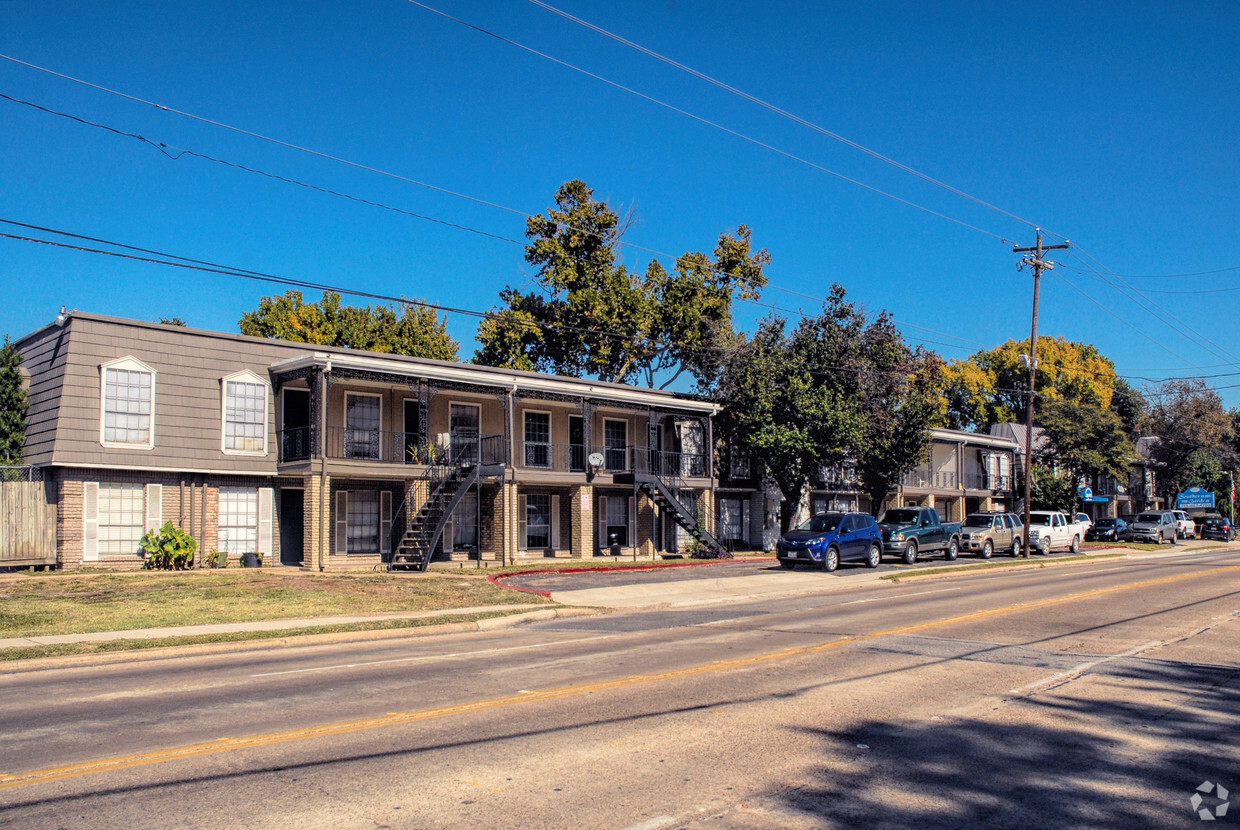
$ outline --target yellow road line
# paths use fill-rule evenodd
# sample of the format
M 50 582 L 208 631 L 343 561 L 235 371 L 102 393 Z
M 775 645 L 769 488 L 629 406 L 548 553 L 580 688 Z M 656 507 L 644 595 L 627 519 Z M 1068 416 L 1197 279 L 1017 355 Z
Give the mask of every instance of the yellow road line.
M 1119 592 L 1240 570 L 1238 565 L 1159 578 L 959 615 L 857 635 L 844 636 L 832 641 L 650 674 L 638 675 L 581 685 L 567 686 L 408 712 L 394 712 L 379 716 L 238 738 L 222 738 L 214 741 L 96 760 L 15 774 L 0 774 L 0 790 L 170 761 L 393 726 L 535 702 L 545 701 L 729 670 L 823 652 L 885 636 L 904 634 L 1087 599 Z

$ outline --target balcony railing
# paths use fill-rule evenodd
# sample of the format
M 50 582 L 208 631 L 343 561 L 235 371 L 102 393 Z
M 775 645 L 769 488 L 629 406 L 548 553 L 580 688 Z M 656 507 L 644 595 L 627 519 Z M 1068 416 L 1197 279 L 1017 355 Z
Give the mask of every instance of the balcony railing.
M 1014 480 L 1011 475 L 1003 475 L 986 472 L 978 472 L 976 473 L 966 473 L 964 477 L 965 488 L 973 490 L 1008 491 L 1013 490 Z
M 632 447 L 630 453 L 633 471 L 637 473 L 653 473 L 664 477 L 681 478 L 701 478 L 708 476 L 707 456 L 703 453 L 696 453 L 653 450 L 643 447 Z
M 949 489 L 954 490 L 959 489 L 959 481 L 956 472 L 933 472 L 927 469 L 919 468 L 904 473 L 901 478 L 902 486 L 935 489 Z
M 586 471 L 587 451 L 586 445 L 528 441 L 521 443 L 521 452 L 517 460 L 518 465 L 527 468 L 538 469 L 561 472 L 582 472 Z
M 416 434 L 382 430 L 362 430 L 336 426 L 328 427 L 326 453 L 327 458 L 367 461 L 386 464 L 423 465 L 448 462 L 479 463 L 486 465 L 501 464 L 507 462 L 507 443 L 503 435 L 487 436 L 454 434 L 447 445 L 427 441 L 419 442 Z M 282 455 L 281 460 L 296 460 L 292 457 Z
M 278 432 L 279 462 L 290 462 L 307 460 L 311 457 L 310 444 L 310 427 L 306 426 L 282 430 Z

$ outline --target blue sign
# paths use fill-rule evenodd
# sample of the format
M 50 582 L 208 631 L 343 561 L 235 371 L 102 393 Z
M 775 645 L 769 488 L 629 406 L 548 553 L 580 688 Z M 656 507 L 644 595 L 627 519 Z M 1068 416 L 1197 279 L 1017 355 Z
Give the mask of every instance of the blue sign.
M 1215 508 L 1215 493 L 1199 487 L 1193 487 L 1177 495 L 1177 508 L 1183 509 Z

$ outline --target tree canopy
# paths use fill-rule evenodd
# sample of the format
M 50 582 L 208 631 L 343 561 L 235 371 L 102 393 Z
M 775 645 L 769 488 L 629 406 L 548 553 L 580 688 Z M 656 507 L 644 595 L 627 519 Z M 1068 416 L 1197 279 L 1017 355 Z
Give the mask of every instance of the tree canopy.
M 27 422 L 26 416 L 29 400 L 20 369 L 21 356 L 6 334 L 0 352 L 0 463 L 8 465 L 19 464 L 22 460 Z
M 813 479 L 825 467 L 852 462 L 876 507 L 901 473 L 923 459 L 929 440 L 928 423 L 937 403 L 933 390 L 938 378 L 939 359 L 930 354 L 909 349 L 885 313 L 870 323 L 863 312 L 846 299 L 843 287 L 834 285 L 820 315 L 802 320 L 790 333 L 784 320 L 775 316 L 763 320 L 753 337 L 742 343 L 724 365 L 716 399 L 725 405 L 720 415 L 721 431 L 739 452 L 758 458 L 791 505 L 802 505 Z
M 1148 433 L 1158 437 L 1151 450 L 1151 458 L 1158 466 L 1156 480 L 1162 493 L 1170 499 L 1186 488 L 1194 485 L 1214 489 L 1224 466 L 1231 469 L 1236 463 L 1233 415 L 1224 410 L 1220 396 L 1201 379 L 1167 381 L 1156 388 L 1146 419 Z
M 734 298 L 756 298 L 766 281 L 763 270 L 770 258 L 764 250 L 751 250 L 751 233 L 744 225 L 720 235 L 711 255 L 691 251 L 679 257 L 670 272 L 653 260 L 641 275 L 618 263 L 616 249 L 627 224 L 580 179 L 563 183 L 555 195 L 555 207 L 527 221 L 525 260 L 537 269 L 534 278 L 536 289 L 527 293 L 510 286 L 500 293 L 502 304 L 479 325 L 474 363 L 576 376 L 593 376 L 605 381 L 668 385 L 687 371 L 703 390 L 713 386 L 725 354 L 736 341 L 730 310 Z
M 1021 355 L 1029 353 L 1029 339 L 1019 341 L 1010 340 L 990 350 L 982 350 L 963 360 L 950 362 L 944 370 L 944 387 L 940 403 L 939 424 L 957 429 L 972 429 L 986 433 L 993 424 L 1005 422 L 1025 422 L 1028 372 L 1021 362 Z M 1039 336 L 1035 384 L 1040 403 L 1035 408 L 1035 419 L 1042 402 L 1062 400 L 1109 409 L 1118 383 L 1113 362 L 1101 354 L 1093 345 L 1069 341 L 1061 337 Z
M 446 333 L 446 318 L 441 320 L 433 310 L 409 302 L 397 309 L 389 305 L 343 306 L 338 292 L 324 292 L 318 303 L 305 303 L 301 291 L 289 290 L 284 295 L 261 298 L 258 309 L 245 313 L 239 322 L 240 331 L 247 335 L 444 360 L 457 360 L 459 344 Z

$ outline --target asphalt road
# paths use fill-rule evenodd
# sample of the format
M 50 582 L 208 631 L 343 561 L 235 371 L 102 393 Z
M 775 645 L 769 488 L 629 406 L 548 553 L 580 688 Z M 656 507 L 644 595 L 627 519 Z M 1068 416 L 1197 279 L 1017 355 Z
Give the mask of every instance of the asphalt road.
M 509 630 L 161 657 L 137 656 L 110 662 L 74 660 L 55 668 L 16 667 L 0 678 L 0 827 L 560 827 L 667 828 L 952 827 L 1199 826 L 1190 798 L 1206 780 L 1240 793 L 1240 661 L 1240 553 L 1179 551 L 1141 557 L 901 580 L 819 578 L 813 592 L 567 618 Z M 715 567 L 680 570 L 717 581 Z M 1218 809 L 1217 791 L 1210 791 L 1201 809 Z

